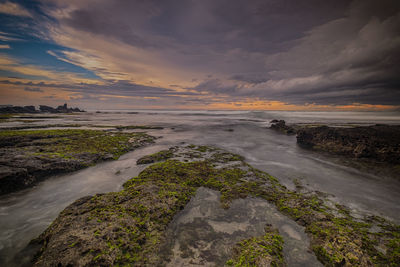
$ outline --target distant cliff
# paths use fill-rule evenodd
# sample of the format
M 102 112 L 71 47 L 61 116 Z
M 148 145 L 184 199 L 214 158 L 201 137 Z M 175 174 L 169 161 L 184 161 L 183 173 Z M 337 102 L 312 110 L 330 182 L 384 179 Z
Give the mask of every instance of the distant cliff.
M 68 108 L 67 104 L 66 103 L 63 105 L 61 105 L 56 108 L 50 107 L 51 106 L 41 105 L 39 106 L 39 110 L 36 110 L 35 106 L 8 106 L 0 107 L 0 112 L 1 114 L 8 113 L 63 113 L 82 112 L 86 112 L 83 110 L 78 109 L 80 108 Z

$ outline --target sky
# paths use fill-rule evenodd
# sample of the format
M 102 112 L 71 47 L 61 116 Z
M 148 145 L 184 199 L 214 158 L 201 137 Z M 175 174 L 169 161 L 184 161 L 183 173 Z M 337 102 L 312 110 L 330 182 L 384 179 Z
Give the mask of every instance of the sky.
M 56 106 L 64 103 L 86 109 L 230 109 L 253 110 L 400 110 L 400 0 L 301 0 L 83 0 L 34 0 L 6 1 L 0 0 L 0 105 L 47 105 Z

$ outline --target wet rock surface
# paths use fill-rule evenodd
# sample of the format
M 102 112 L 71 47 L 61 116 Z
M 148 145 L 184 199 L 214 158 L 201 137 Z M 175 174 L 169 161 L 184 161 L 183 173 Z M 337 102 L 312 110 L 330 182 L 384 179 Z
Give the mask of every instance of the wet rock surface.
M 261 236 L 265 233 L 264 229 L 267 222 L 267 215 L 264 211 L 266 207 L 265 203 L 252 199 L 234 200 L 228 209 L 223 209 L 220 204 L 220 194 L 219 192 L 201 187 L 197 191 L 195 195 L 182 212 L 180 212 L 168 228 L 166 236 L 167 241 L 165 246 L 161 250 L 164 258 L 163 261 L 167 261 L 169 266 L 196 266 L 200 265 L 215 266 L 222 266 L 230 259 L 232 252 L 232 245 L 244 239 L 254 236 Z
M 153 142 L 154 138 L 143 133 L 117 133 L 89 130 L 75 130 L 68 129 L 64 130 L 42 130 L 20 131 L 0 131 L 0 194 L 4 194 L 32 186 L 37 182 L 42 180 L 52 175 L 74 171 L 94 164 L 100 161 L 116 159 L 122 154 L 134 149 Z
M 185 248 L 181 245 L 169 258 L 162 257 L 163 244 L 177 244 L 166 234 L 174 218 L 189 202 L 199 188 L 206 187 L 219 192 L 220 207 L 228 210 L 235 206 L 235 200 L 255 197 L 267 201 L 282 213 L 304 228 L 310 239 L 310 248 L 321 263 L 327 266 L 398 266 L 400 262 L 398 250 L 400 246 L 400 227 L 380 217 L 362 216 L 354 217 L 349 209 L 334 203 L 318 192 L 298 191 L 289 190 L 280 184 L 277 179 L 246 164 L 242 157 L 215 148 L 192 145 L 174 148 L 174 157 L 162 162 L 151 165 L 137 176 L 125 183 L 123 191 L 86 197 L 78 200 L 65 209 L 46 231 L 30 244 L 42 247 L 34 259 L 35 266 L 81 266 L 86 265 L 105 266 L 126 264 L 137 266 L 159 265 L 163 266 L 180 259 L 196 264 L 196 260 L 205 259 L 209 262 L 222 263 L 227 257 L 210 253 L 201 254 L 210 249 L 206 241 L 209 235 L 216 232 L 230 234 L 248 230 L 234 218 L 221 224 L 213 217 L 207 222 L 208 226 L 199 232 L 194 231 L 188 240 L 195 238 L 191 244 L 199 244 L 200 253 L 194 253 L 189 243 Z M 284 233 L 293 240 L 303 239 L 300 232 L 290 224 L 282 224 L 278 231 L 265 228 L 263 233 L 258 232 L 252 237 L 231 244 L 229 252 L 232 258 L 224 263 L 228 265 L 239 262 L 246 251 L 256 256 L 241 260 L 261 266 L 269 266 L 274 262 L 283 265 L 286 261 L 284 254 L 286 244 L 281 237 Z M 198 218 L 186 218 L 196 225 L 204 214 L 211 215 L 203 211 Z
M 168 261 L 167 266 L 223 266 L 226 262 L 232 265 L 248 263 L 257 266 L 266 266 L 260 263 L 265 262 L 271 264 L 269 254 L 262 256 L 263 252 L 256 249 L 252 250 L 252 242 L 260 241 L 263 247 L 268 247 L 268 237 L 277 237 L 276 243 L 283 247 L 283 256 L 288 266 L 322 266 L 318 261 L 313 253 L 308 253 L 309 240 L 301 227 L 276 210 L 274 206 L 266 201 L 259 198 L 247 198 L 234 200 L 228 209 L 223 209 L 220 204 L 220 193 L 214 190 L 200 187 L 183 211 L 179 212 L 169 226 L 166 232 L 166 243 L 160 250 L 164 261 Z M 278 254 L 274 259 L 280 263 Z M 271 224 L 278 229 L 272 229 L 268 224 Z M 278 236 L 278 232 L 282 237 L 282 243 Z M 258 248 L 257 244 L 253 245 Z
M 297 143 L 304 147 L 340 155 L 344 155 L 349 157 L 370 159 L 382 162 L 396 164 L 400 164 L 400 126 L 378 125 L 373 126 L 364 126 L 347 128 L 331 127 L 324 126 L 318 127 L 303 127 L 297 131 Z

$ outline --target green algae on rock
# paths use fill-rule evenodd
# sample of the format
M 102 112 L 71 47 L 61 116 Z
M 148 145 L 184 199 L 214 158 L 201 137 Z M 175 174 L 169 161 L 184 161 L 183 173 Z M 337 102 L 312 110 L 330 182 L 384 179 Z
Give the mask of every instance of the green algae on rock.
M 62 264 L 85 265 L 129 265 L 144 266 L 158 263 L 157 252 L 164 239 L 164 232 L 175 214 L 184 207 L 200 186 L 204 186 L 221 190 L 226 192 L 223 202 L 225 207 L 229 207 L 229 202 L 236 197 L 242 197 L 241 192 L 236 192 L 234 188 L 227 190 L 243 178 L 246 172 L 237 167 L 226 167 L 225 164 L 240 163 L 237 156 L 214 149 L 208 149 L 214 153 L 209 155 L 208 160 L 200 160 L 189 162 L 181 162 L 177 160 L 170 160 L 154 164 L 147 168 L 136 177 L 126 182 L 121 192 L 98 195 L 92 197 L 80 199 L 65 209 L 47 230 L 34 242 L 42 245 L 42 249 L 36 259 L 36 265 L 41 266 Z M 189 154 L 190 148 L 174 153 L 179 158 Z M 227 161 L 228 157 L 233 161 Z
M 286 214 L 303 226 L 311 238 L 311 248 L 322 263 L 326 266 L 398 266 L 400 262 L 399 245 L 400 228 L 380 217 L 354 218 L 349 210 L 326 199 L 319 192 L 302 192 L 292 191 L 281 185 L 277 179 L 264 172 L 255 169 L 243 161 L 242 157 L 215 148 L 192 146 L 173 147 L 173 157 L 163 162 L 159 162 L 148 167 L 136 177 L 126 182 L 121 192 L 98 195 L 81 199 L 66 208 L 47 230 L 33 242 L 42 247 L 35 260 L 36 266 L 73 265 L 124 265 L 145 266 L 153 264 L 165 265 L 159 257 L 158 251 L 165 240 L 165 231 L 175 214 L 184 208 L 199 187 L 207 187 L 221 192 L 221 206 L 227 209 L 232 200 L 249 196 L 265 199 L 277 206 L 278 210 Z M 250 250 L 255 255 L 271 256 L 273 260 L 280 259 L 280 234 L 267 231 L 266 236 L 256 237 L 241 242 L 235 256 Z M 272 237 L 273 248 L 262 245 L 266 238 Z M 233 264 L 240 260 L 241 256 L 233 257 L 229 263 Z M 241 258 L 247 261 L 253 258 Z M 278 263 L 283 264 L 283 260 Z
M 134 149 L 153 142 L 154 138 L 144 133 L 128 133 L 87 130 L 66 129 L 64 130 L 56 130 L 0 131 L 0 194 L 4 194 L 31 186 L 36 182 L 54 174 L 62 173 L 72 171 L 89 166 L 97 162 L 104 160 L 116 159 L 122 154 Z
M 137 160 L 137 163 L 138 165 L 145 164 L 153 163 L 161 161 L 166 160 L 174 156 L 173 149 L 168 149 L 170 150 L 163 150 L 153 154 L 144 156 Z
M 244 266 L 274 266 L 279 267 L 286 266 L 284 261 L 282 252 L 283 248 L 283 240 L 276 229 L 274 229 L 270 226 L 266 226 L 265 231 L 265 235 L 260 237 L 255 237 L 243 240 L 239 242 L 234 246 L 233 251 L 233 255 L 232 259 L 228 260 L 226 263 L 227 266 L 233 266 L 237 267 Z

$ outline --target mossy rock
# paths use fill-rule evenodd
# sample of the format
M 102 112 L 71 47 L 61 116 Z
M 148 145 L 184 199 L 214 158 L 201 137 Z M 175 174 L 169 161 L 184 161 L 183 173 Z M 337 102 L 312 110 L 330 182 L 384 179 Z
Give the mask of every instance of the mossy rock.
M 59 129 L 57 130 L 28 130 L 24 131 L 10 130 L 0 131 L 0 154 L 3 155 L 0 159 L 0 164 L 3 168 L 0 181 L 0 195 L 35 185 L 36 182 L 52 175 L 73 171 L 89 166 L 101 161 L 108 160 L 117 159 L 123 154 L 134 149 L 154 142 L 155 137 L 142 133 L 107 132 L 98 130 Z
M 158 251 L 164 241 L 166 228 L 176 214 L 183 209 L 199 187 L 207 187 L 221 192 L 221 206 L 227 209 L 232 200 L 249 196 L 263 198 L 276 205 L 278 209 L 300 224 L 304 226 L 311 239 L 311 247 L 320 261 L 326 266 L 400 266 L 399 244 L 400 232 L 399 226 L 378 217 L 369 217 L 362 220 L 353 218 L 350 211 L 345 206 L 325 204 L 329 201 L 316 192 L 298 192 L 289 190 L 279 183 L 277 179 L 266 173 L 255 169 L 243 161 L 242 157 L 214 148 L 208 148 L 191 145 L 174 150 L 172 157 L 166 161 L 153 164 L 124 184 L 124 188 L 121 192 L 104 194 L 80 200 L 67 207 L 53 223 L 35 242 L 41 244 L 42 248 L 36 259 L 36 265 L 121 265 L 144 266 L 159 264 Z M 236 245 L 232 258 L 227 264 L 242 266 L 254 266 L 269 262 L 273 266 L 284 266 L 281 238 L 277 232 L 267 228 L 264 236 L 245 240 Z M 198 158 L 191 157 L 191 153 L 201 153 Z
M 173 157 L 174 155 L 173 150 L 171 149 L 167 150 L 165 150 L 149 155 L 144 156 L 137 160 L 137 163 L 138 165 L 145 164 L 153 163 L 165 160 Z

